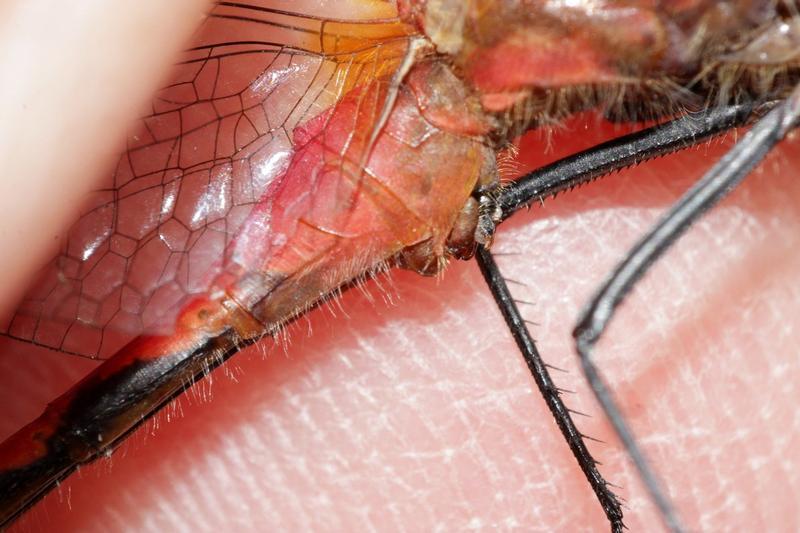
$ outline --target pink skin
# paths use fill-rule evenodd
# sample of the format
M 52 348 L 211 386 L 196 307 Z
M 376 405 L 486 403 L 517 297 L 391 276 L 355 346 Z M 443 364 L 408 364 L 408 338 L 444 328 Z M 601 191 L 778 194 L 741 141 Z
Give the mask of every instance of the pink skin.
M 4 2 L 0 9 L 0 45 L 4 52 L 0 57 L 5 82 L 0 88 L 0 115 L 3 125 L 0 135 L 0 161 L 4 176 L 0 183 L 0 207 L 6 219 L 0 234 L 0 250 L 26 250 L 25 254 L 3 254 L 0 265 L 6 287 L 0 301 L 0 313 L 21 296 L 25 278 L 52 252 L 54 237 L 73 218 L 84 196 L 107 170 L 122 145 L 127 125 L 145 109 L 155 87 L 162 83 L 175 51 L 180 48 L 201 19 L 206 0 L 178 0 L 166 8 L 157 0 L 138 1 L 136 7 L 121 9 L 101 0 L 84 0 L 78 4 L 54 6 L 51 1 Z M 45 209 L 39 201 L 48 198 L 54 202 Z M 54 175 L 64 180 L 62 186 L 53 183 Z M 159 35 L 157 39 L 142 39 L 142 35 Z
M 550 418 L 472 263 L 454 264 L 439 281 L 400 271 L 364 287 L 375 301 L 353 290 L 332 308 L 315 311 L 293 328 L 287 350 L 265 344 L 236 357 L 228 366 L 157 417 L 110 458 L 83 469 L 22 519 L 14 531 L 157 530 L 344 530 L 515 529 L 549 531 L 606 530 L 605 519 Z M 796 147 L 789 142 L 719 208 L 700 222 L 630 298 L 598 350 L 598 357 L 644 447 L 668 485 L 685 521 L 695 530 L 796 530 L 800 525 L 794 507 L 800 496 L 800 422 L 795 408 L 800 378 L 797 313 L 800 231 Z M 609 481 L 621 486 L 631 531 L 656 531 L 657 518 L 631 468 L 584 385 L 573 354 L 570 331 L 579 310 L 614 263 L 672 201 L 731 144 L 715 142 L 598 182 L 520 215 L 502 228 L 494 250 L 519 254 L 498 258 L 507 276 L 528 286 L 511 286 L 528 305 L 523 308 L 546 360 L 570 373 L 554 375 L 561 386 L 578 392 L 565 398 L 571 407 L 593 416 L 577 419 L 582 431 L 609 444 L 589 443 Z M 59 142 L 21 135 L 2 183 L 14 176 L 40 174 L 73 185 L 72 176 L 107 164 L 109 149 L 91 150 L 123 137 L 124 121 L 101 119 L 120 102 L 119 87 L 92 97 L 79 130 L 67 105 L 23 117 L 80 134 L 84 156 L 41 162 L 41 154 L 58 154 Z M 161 46 L 177 48 L 176 23 L 187 21 L 186 14 L 162 12 L 163 2 L 146 33 L 137 17 L 119 17 L 132 29 L 112 33 L 136 44 L 105 51 L 117 58 L 103 75 L 76 68 L 59 75 L 75 77 L 73 87 L 91 86 L 86 80 L 107 79 L 119 64 L 141 69 L 127 86 L 146 93 L 163 73 Z M 549 154 L 541 137 L 531 138 L 525 151 L 540 163 L 621 132 L 584 116 L 556 135 Z M 64 383 L 46 373 L 31 398 L 1 393 L 17 424 L 31 418 Z M 51 69 L 11 77 L 52 92 L 68 84 Z M 17 244 L 3 241 L 6 261 L 36 262 L 32 233 Z M 61 192 L 69 187 L 49 184 L 58 194 L 37 194 L 33 213 L 40 216 L 71 200 Z M 5 209 L 2 235 L 25 223 L 16 210 Z M 54 231 L 38 224 L 31 227 L 46 243 Z M 1 139 L 17 131 L 18 124 L 3 120 Z M 8 294 L 18 293 L 18 280 L 3 276 Z M 52 44 L 50 59 L 70 48 Z M 2 38 L 25 35 L 3 29 Z M 75 89 L 63 98 L 84 96 Z M 76 36 L 54 35 L 70 43 Z

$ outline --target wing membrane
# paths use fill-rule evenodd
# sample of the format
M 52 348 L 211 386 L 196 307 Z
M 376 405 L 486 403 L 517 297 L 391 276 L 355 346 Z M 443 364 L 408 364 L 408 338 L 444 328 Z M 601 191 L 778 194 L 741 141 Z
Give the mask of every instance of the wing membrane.
M 404 52 L 409 30 L 390 15 L 389 4 L 373 6 L 370 18 L 346 20 L 279 9 L 286 2 L 264 1 L 250 4 L 222 2 L 215 7 L 198 33 L 196 42 L 177 65 L 171 83 L 155 96 L 150 114 L 142 119 L 113 173 L 110 185 L 92 194 L 87 209 L 67 235 L 58 254 L 3 329 L 8 336 L 73 354 L 104 358 L 139 332 L 168 332 L 179 300 L 204 291 L 222 266 L 225 251 L 243 220 L 258 202 L 272 180 L 285 170 L 295 149 L 294 127 L 322 114 L 350 90 L 391 72 Z

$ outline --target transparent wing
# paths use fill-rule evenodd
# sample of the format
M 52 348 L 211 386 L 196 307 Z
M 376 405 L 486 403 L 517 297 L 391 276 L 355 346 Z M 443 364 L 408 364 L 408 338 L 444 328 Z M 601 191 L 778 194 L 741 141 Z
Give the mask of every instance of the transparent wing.
M 271 181 L 285 170 L 294 151 L 292 129 L 329 109 L 345 93 L 394 67 L 407 41 L 408 29 L 394 18 L 390 4 L 374 6 L 361 19 L 343 20 L 320 14 L 319 7 L 311 15 L 278 9 L 287 4 L 298 10 L 301 3 L 266 0 L 246 4 L 219 2 L 201 28 L 195 43 L 176 68 L 172 83 L 156 95 L 150 112 L 129 139 L 126 152 L 121 156 L 108 186 L 95 192 L 83 214 L 64 239 L 60 253 L 44 271 L 13 316 L 2 325 L 5 335 L 69 353 L 104 358 L 140 332 L 159 332 L 169 328 L 176 309 L 174 303 L 188 295 L 203 292 L 219 270 L 227 245 Z

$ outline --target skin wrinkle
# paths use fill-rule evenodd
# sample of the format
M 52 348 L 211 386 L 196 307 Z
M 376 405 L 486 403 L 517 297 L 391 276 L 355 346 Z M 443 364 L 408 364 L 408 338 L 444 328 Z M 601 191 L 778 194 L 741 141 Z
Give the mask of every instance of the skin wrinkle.
M 379 530 L 485 527 L 509 528 L 511 522 L 537 531 L 605 530 L 604 518 L 543 406 L 472 264 L 453 264 L 440 282 L 403 272 L 392 273 L 395 307 L 372 301 L 353 290 L 341 302 L 349 318 L 322 308 L 308 318 L 315 335 L 307 338 L 305 323 L 292 325 L 289 351 L 261 346 L 231 360 L 228 372 L 199 385 L 166 415 L 160 415 L 110 459 L 85 468 L 24 519 L 15 531 L 96 530 L 216 529 L 231 521 L 245 531 L 269 528 L 329 530 L 369 525 Z M 793 507 L 800 493 L 797 475 L 800 426 L 794 410 L 800 374 L 796 354 L 797 250 L 798 224 L 795 144 L 784 147 L 723 206 L 698 224 L 631 297 L 596 352 L 637 432 L 671 488 L 686 521 L 705 530 L 792 530 L 799 526 Z M 716 142 L 587 186 L 512 219 L 500 231 L 497 242 L 500 260 L 506 276 L 529 284 L 516 297 L 534 303 L 523 308 L 547 362 L 570 371 L 554 375 L 558 385 L 578 392 L 567 396 L 568 406 L 595 416 L 577 421 L 582 431 L 611 444 L 589 443 L 610 482 L 624 486 L 630 531 L 652 531 L 653 511 L 597 412 L 576 369 L 569 333 L 580 307 L 620 255 L 724 148 Z M 542 155 L 539 142 L 522 149 L 542 162 L 617 133 L 586 116 L 554 138 L 554 152 Z M 765 458 L 759 472 L 748 466 L 753 457 Z M 749 214 L 748 231 L 742 231 L 742 212 Z M 241 481 L 252 476 L 260 492 Z M 740 368 L 753 375 L 736 376 Z

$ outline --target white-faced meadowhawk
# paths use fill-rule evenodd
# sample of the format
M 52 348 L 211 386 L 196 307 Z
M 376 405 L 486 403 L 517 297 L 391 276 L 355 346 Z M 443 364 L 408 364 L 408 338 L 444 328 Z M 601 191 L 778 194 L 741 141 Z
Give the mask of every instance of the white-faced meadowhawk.
M 459 494 L 455 507 L 444 506 L 442 509 L 461 509 L 461 515 L 473 524 L 501 524 L 502 510 L 518 505 L 525 511 L 517 520 L 520 524 L 545 523 L 548 521 L 533 512 L 544 507 L 542 497 L 521 496 L 519 490 L 501 489 L 499 481 L 504 477 L 494 473 L 499 467 L 496 465 L 507 459 L 510 469 L 503 472 L 516 473 L 526 490 L 533 490 L 537 483 L 534 478 L 535 468 L 542 468 L 540 482 L 549 488 L 559 502 L 563 497 L 558 497 L 558 484 L 554 480 L 558 476 L 565 476 L 571 467 L 558 468 L 559 474 L 552 474 L 553 464 L 550 457 L 544 455 L 547 445 L 538 447 L 535 441 L 544 432 L 540 428 L 549 427 L 545 423 L 529 427 L 527 422 L 530 409 L 521 409 L 516 402 L 529 402 L 521 393 L 526 382 L 524 375 L 517 386 L 509 386 L 508 382 L 500 378 L 508 376 L 522 368 L 515 360 L 512 362 L 498 356 L 511 350 L 501 350 L 495 337 L 488 336 L 492 333 L 492 326 L 487 323 L 485 307 L 478 317 L 464 322 L 463 315 L 451 310 L 468 305 L 462 286 L 448 288 L 448 284 L 468 283 L 472 274 L 467 267 L 458 267 L 454 275 L 456 281 L 445 281 L 437 288 L 435 283 L 410 281 L 410 275 L 398 274 L 399 289 L 388 289 L 392 295 L 394 290 L 401 293 L 407 290 L 412 302 L 422 302 L 420 304 L 412 303 L 407 311 L 398 311 L 401 314 L 376 328 L 378 334 L 385 334 L 384 341 L 372 344 L 364 340 L 376 332 L 354 333 L 350 339 L 337 341 L 343 343 L 339 358 L 330 355 L 326 346 L 342 333 L 342 326 L 336 324 L 343 319 L 337 318 L 337 323 L 326 318 L 315 319 L 315 334 L 319 336 L 307 341 L 313 343 L 311 350 L 318 353 L 301 362 L 293 360 L 281 363 L 258 361 L 248 365 L 243 375 L 250 375 L 250 366 L 277 365 L 273 370 L 285 378 L 294 376 L 296 387 L 299 382 L 310 387 L 305 395 L 289 388 L 275 386 L 282 381 L 269 381 L 277 379 L 273 373 L 271 378 L 253 385 L 273 401 L 280 404 L 284 399 L 284 408 L 296 418 L 299 425 L 300 441 L 281 440 L 282 428 L 292 426 L 273 417 L 282 409 L 265 409 L 262 412 L 263 419 L 257 413 L 252 413 L 259 420 L 272 421 L 273 434 L 268 432 L 259 437 L 275 462 L 270 465 L 256 465 L 249 462 L 263 460 L 252 455 L 222 456 L 231 459 L 246 457 L 245 463 L 239 464 L 239 471 L 247 471 L 252 479 L 261 476 L 295 477 L 282 471 L 287 467 L 293 472 L 303 474 L 306 463 L 312 463 L 306 481 L 315 479 L 316 475 L 324 475 L 329 471 L 331 478 L 340 480 L 348 476 L 347 472 L 359 470 L 339 461 L 339 457 L 348 457 L 327 447 L 343 436 L 326 438 L 334 429 L 348 438 L 356 434 L 357 446 L 371 431 L 378 431 L 367 442 L 386 442 L 387 434 L 408 430 L 406 439 L 401 436 L 395 441 L 406 447 L 404 451 L 391 445 L 388 453 L 394 460 L 383 460 L 383 466 L 398 465 L 386 471 L 367 455 L 355 452 L 361 464 L 369 474 L 366 477 L 380 481 L 382 474 L 390 487 L 386 489 L 388 497 L 383 504 L 371 504 L 370 507 L 380 516 L 383 509 L 388 509 L 391 516 L 393 507 L 397 509 L 393 523 L 400 524 L 411 521 L 413 517 L 422 521 L 425 517 L 436 517 L 435 511 L 420 517 L 419 508 L 427 505 L 421 502 L 438 501 L 438 497 L 424 495 L 425 487 L 432 482 L 434 486 L 438 486 L 443 499 L 445 494 Z M 693 415 L 714 418 L 694 403 L 676 411 L 674 407 L 688 401 L 684 386 L 706 373 L 710 373 L 703 396 L 708 404 L 716 404 L 724 409 L 717 420 L 736 421 L 739 431 L 747 425 L 739 424 L 741 406 L 730 415 L 732 404 L 706 392 L 715 384 L 726 389 L 731 380 L 720 375 L 721 369 L 732 372 L 731 360 L 734 360 L 737 353 L 748 359 L 742 362 L 761 368 L 764 365 L 753 353 L 758 347 L 734 342 L 738 337 L 722 332 L 736 331 L 738 333 L 745 328 L 760 326 L 757 339 L 769 339 L 779 345 L 760 349 L 781 362 L 791 357 L 777 358 L 785 345 L 785 353 L 794 343 L 785 321 L 776 320 L 775 302 L 780 302 L 782 294 L 785 299 L 791 283 L 785 280 L 797 270 L 777 259 L 785 254 L 769 256 L 758 246 L 767 242 L 787 245 L 784 249 L 790 249 L 794 232 L 791 231 L 791 180 L 787 176 L 781 187 L 766 187 L 767 176 L 761 176 L 756 183 L 738 194 L 748 194 L 737 202 L 735 199 L 719 215 L 717 225 L 704 232 L 701 226 L 696 245 L 687 244 L 686 264 L 679 270 L 680 261 L 661 268 L 665 275 L 675 279 L 668 285 L 663 281 L 654 281 L 650 289 L 642 289 L 646 295 L 637 313 L 636 302 L 631 303 L 634 316 L 626 329 L 625 318 L 618 327 L 623 330 L 620 341 L 611 340 L 608 343 L 618 346 L 622 343 L 626 350 L 649 356 L 638 360 L 639 370 L 636 370 L 636 358 L 627 359 L 627 370 L 619 372 L 618 380 L 629 382 L 640 374 L 647 377 L 648 369 L 654 363 L 648 358 L 662 361 L 657 378 L 662 387 L 674 388 L 680 397 L 672 402 L 663 399 L 663 393 L 655 394 L 651 398 L 655 405 L 652 409 L 641 408 L 649 417 L 654 417 L 653 426 L 664 422 L 666 406 L 672 407 L 675 424 L 684 429 L 695 427 Z M 560 201 L 554 214 L 550 209 L 531 214 L 534 221 L 530 227 L 535 229 L 526 244 L 535 243 L 529 250 L 520 246 L 523 242 L 514 239 L 513 252 L 529 252 L 523 256 L 511 256 L 503 261 L 519 269 L 519 273 L 509 273 L 509 277 L 525 281 L 533 293 L 529 298 L 535 305 L 529 310 L 530 318 L 542 323 L 540 336 L 544 353 L 569 353 L 567 334 L 559 341 L 548 341 L 541 337 L 546 336 L 553 339 L 571 329 L 570 315 L 591 290 L 593 280 L 599 279 L 615 258 L 612 247 L 618 254 L 625 250 L 625 242 L 630 242 L 645 220 L 651 220 L 661 204 L 669 202 L 693 177 L 688 170 L 683 176 L 676 175 L 689 168 L 696 172 L 697 160 L 712 159 L 705 147 L 683 156 L 687 161 L 677 163 L 677 170 L 667 171 L 661 180 L 648 174 L 648 179 L 641 179 L 642 168 L 629 173 L 623 179 L 615 179 L 616 185 L 591 185 L 576 195 L 583 198 L 570 200 L 572 205 Z M 730 298 L 744 291 L 752 295 L 752 291 L 745 291 L 741 279 L 750 280 L 755 265 L 745 262 L 739 275 L 726 285 L 721 273 L 732 276 L 730 263 L 735 263 L 749 248 L 744 238 L 751 238 L 758 264 L 769 270 L 754 277 L 767 280 L 766 296 L 761 300 L 766 308 L 759 313 L 757 307 L 748 318 L 747 322 L 736 327 L 735 317 L 741 316 L 740 308 L 743 305 L 723 304 L 707 297 L 697 296 L 710 293 L 718 298 Z M 394 355 L 386 363 L 400 366 L 379 367 L 370 374 L 368 370 L 359 379 L 354 376 L 354 382 L 335 378 L 351 364 L 352 357 L 347 357 L 348 348 L 361 345 L 361 350 L 355 351 L 375 355 L 379 347 Z M 725 456 L 723 460 L 708 463 L 705 468 L 684 466 L 681 470 L 689 479 L 678 484 L 685 488 L 694 477 L 723 476 L 718 470 L 723 465 L 730 464 L 736 474 L 733 477 L 744 485 L 749 485 L 735 476 L 742 476 L 742 463 L 730 460 L 725 446 L 709 447 L 709 457 Z M 473 363 L 464 363 L 483 380 L 485 388 L 483 391 L 470 381 L 466 381 L 470 386 L 449 385 L 451 378 L 433 378 L 445 373 L 446 368 L 441 368 L 439 374 L 432 371 L 434 363 L 425 363 L 431 357 L 445 367 L 453 364 L 455 360 L 476 357 Z M 723 344 L 709 350 L 717 357 L 717 364 L 711 365 L 711 358 L 698 357 L 697 352 L 706 340 L 715 336 L 708 335 L 706 326 L 693 329 L 693 325 L 702 323 L 696 318 L 688 318 L 686 307 L 697 308 L 708 317 L 707 321 L 723 329 L 719 336 L 732 345 Z M 343 503 L 332 496 L 332 492 L 326 496 L 326 491 L 318 488 L 329 486 L 323 481 L 319 483 L 309 483 L 308 512 Z M 436 333 L 435 328 L 456 328 L 460 323 L 467 331 L 462 337 L 466 337 L 470 345 L 483 347 L 473 354 L 457 348 L 458 344 L 443 341 L 444 338 Z M 375 403 L 372 411 L 359 413 L 365 404 L 372 405 L 369 394 L 359 403 L 356 399 L 372 390 L 374 399 L 380 398 L 374 391 L 390 394 L 394 398 L 396 393 L 402 396 L 398 410 L 389 418 L 385 416 L 387 399 Z M 346 411 L 337 411 L 335 406 L 344 402 L 333 402 L 332 398 L 343 397 L 355 402 L 351 408 L 357 417 L 364 417 L 365 432 L 354 432 L 347 420 L 352 420 L 349 415 L 343 415 Z M 792 419 L 764 408 L 764 402 L 747 401 L 746 408 L 757 410 L 770 416 L 754 416 L 755 420 L 771 427 L 778 423 L 771 416 L 782 420 Z M 759 455 L 774 460 L 759 461 L 756 453 L 754 464 L 749 466 L 754 473 L 756 468 L 763 468 L 762 464 L 776 463 L 782 473 L 787 466 L 776 459 L 781 455 L 780 442 Z M 358 517 L 358 501 L 369 502 L 374 494 L 380 494 L 380 490 L 367 490 L 363 488 L 350 493 L 355 500 L 344 506 L 353 509 L 353 515 L 346 514 L 334 516 Z M 485 450 L 484 441 L 474 434 L 470 439 L 470 432 L 450 429 L 449 424 L 456 424 L 457 428 L 475 426 L 479 432 L 486 432 L 488 441 L 498 443 L 499 451 L 494 455 Z M 730 250 L 732 256 L 721 258 L 715 247 L 703 259 L 696 256 L 698 249 L 708 249 L 709 234 L 716 240 L 725 240 L 725 250 Z M 316 363 L 326 366 L 325 361 L 332 366 L 332 387 L 316 382 L 316 372 L 310 365 Z M 233 388 L 228 394 L 224 391 L 229 385 L 216 384 L 213 391 L 214 406 L 238 394 Z M 190 460 L 190 456 L 209 459 L 200 452 L 188 450 L 186 443 L 177 443 L 172 458 L 185 457 Z M 520 439 L 529 444 L 525 447 L 519 441 L 513 441 L 515 451 L 511 451 L 508 431 L 499 420 L 506 420 L 518 429 Z M 678 461 L 680 454 L 673 447 L 674 438 L 659 446 L 667 461 Z M 231 430 L 210 430 L 204 427 L 208 438 L 215 442 L 224 442 L 225 436 L 237 433 Z M 213 507 L 212 503 L 225 498 L 214 499 L 207 492 L 215 482 L 212 474 L 209 483 L 200 485 L 200 498 L 210 498 L 204 506 Z M 413 383 L 405 382 L 406 365 L 421 371 L 423 380 Z M 366 320 L 376 309 L 373 306 L 362 301 L 364 310 L 352 320 L 360 323 L 368 323 Z M 556 135 L 556 150 L 569 149 L 568 143 L 575 143 L 570 134 Z M 595 267 L 594 258 L 599 252 L 584 254 L 583 247 L 594 245 L 608 255 L 606 264 L 599 258 Z M 677 275 L 676 272 L 688 272 L 696 276 L 707 275 L 699 287 L 686 284 L 685 274 Z M 653 335 L 641 345 L 633 346 L 630 330 Z M 733 398 L 740 399 L 749 396 L 740 389 L 747 386 L 738 374 Z M 683 433 L 683 439 L 700 438 L 706 444 L 711 437 L 701 431 Z M 551 523 L 556 525 L 543 527 L 558 527 L 572 509 L 556 512 Z M 438 437 L 454 430 L 455 444 L 441 446 Z M 432 402 L 427 404 L 437 406 L 436 409 L 422 408 L 417 399 L 420 393 L 432 397 Z M 298 446 L 309 453 L 294 463 L 288 453 Z M 303 491 L 286 496 L 292 503 L 287 503 L 299 515 L 300 509 L 291 506 L 298 505 Z M 384 377 L 383 383 L 378 379 L 376 388 L 359 387 L 360 380 Z M 682 365 L 675 359 L 679 354 L 700 366 L 697 370 L 686 369 L 689 363 Z M 285 495 L 285 487 L 291 484 L 291 480 L 279 487 L 275 479 L 266 485 Z M 420 435 L 427 431 L 433 440 L 415 449 L 413 442 L 422 442 Z M 469 408 L 453 399 L 453 394 L 465 395 L 472 403 Z M 219 408 L 222 418 L 230 418 L 234 403 Z M 465 477 L 475 473 L 475 465 L 485 467 L 477 470 L 484 474 L 464 479 L 457 475 L 463 467 Z M 392 486 L 405 493 L 400 499 L 402 505 L 392 507 L 391 503 L 401 494 L 392 492 Z M 583 138 L 585 130 L 580 122 L 571 123 L 572 132 L 577 131 Z M 238 504 L 259 512 L 254 501 L 239 500 Z M 760 389 L 764 387 L 764 375 L 753 381 L 752 389 Z M 402 475 L 421 477 L 419 484 L 404 482 Z M 319 406 L 329 407 L 328 416 L 313 415 Z M 330 489 L 348 493 L 347 485 L 338 486 L 331 480 Z M 110 493 L 109 490 L 94 491 L 86 498 L 96 502 L 99 493 Z M 751 509 L 751 504 L 736 505 L 736 502 L 726 504 L 733 509 Z M 673 313 L 674 317 L 668 320 L 669 313 L 667 305 L 684 306 Z M 569 258 L 575 260 L 577 255 L 581 259 L 572 263 L 575 265 L 571 275 L 567 267 Z M 215 511 L 215 516 L 231 518 L 231 511 Z M 619 235 L 629 230 L 631 237 L 628 241 L 616 242 L 622 238 Z M 518 222 L 514 233 L 521 239 L 524 229 Z M 557 286 L 547 296 L 542 286 L 549 284 Z M 670 380 L 660 374 L 670 368 L 675 372 Z M 740 439 L 748 439 L 754 426 L 748 427 L 746 434 L 739 434 Z M 703 517 L 707 509 L 696 503 L 698 515 Z M 767 325 L 755 321 L 766 315 L 771 316 Z M 448 411 L 442 407 L 455 402 L 455 411 Z M 433 311 L 433 317 L 426 317 L 418 307 L 425 307 L 426 313 Z M 591 118 L 585 123 L 594 129 L 598 123 Z M 157 433 L 173 431 L 170 428 L 182 422 L 171 424 Z M 320 328 L 330 328 L 327 337 L 320 335 Z M 313 450 L 323 455 L 316 462 L 313 459 Z M 177 462 L 163 459 L 166 469 Z M 775 334 L 769 335 L 766 327 L 776 327 Z M 404 509 L 409 509 L 405 520 L 396 517 L 402 515 Z M 770 500 L 783 501 L 769 491 Z M 113 458 L 115 471 L 122 459 Z M 346 296 L 344 306 L 348 300 L 359 299 L 359 296 Z M 592 258 L 592 266 L 587 266 L 586 254 Z M 486 299 L 477 298 L 476 302 L 485 306 Z M 437 475 L 437 466 L 445 469 L 445 473 Z M 735 447 L 741 451 L 746 444 L 737 443 Z M 457 423 L 453 412 L 463 415 Z M 252 492 L 254 499 L 261 500 L 256 490 Z M 690 500 L 696 502 L 698 497 L 693 491 Z M 141 493 L 145 492 L 140 484 L 138 489 L 129 489 Z M 500 382 L 487 383 L 487 379 L 500 379 Z M 728 493 L 729 484 L 719 483 Z M 721 263 L 718 269 L 713 268 L 713 261 Z M 352 441 L 344 444 L 347 449 L 355 444 Z M 578 291 L 570 298 L 568 290 Z M 168 520 L 175 516 L 165 511 Z M 694 452 L 698 445 L 687 446 Z M 705 308 L 697 302 L 709 302 Z M 421 329 L 422 332 L 409 329 L 410 326 Z M 648 330 L 649 327 L 657 327 L 655 333 Z M 690 342 L 695 336 L 700 339 L 695 343 Z M 565 522 L 565 527 L 579 522 Z M 737 247 L 732 247 L 728 240 L 734 241 Z M 164 475 L 166 479 L 175 479 L 172 475 Z M 730 314 L 725 314 L 724 309 L 730 307 Z M 497 247 L 504 246 L 501 240 L 498 240 Z M 252 408 L 256 408 L 258 402 L 251 402 Z M 596 437 L 599 432 L 586 432 Z M 531 458 L 526 461 L 516 454 Z M 503 504 L 511 498 L 515 503 Z M 738 223 L 729 223 L 732 216 Z M 429 291 L 445 290 L 441 294 Z M 416 487 L 419 492 L 404 487 Z M 645 385 L 643 392 L 651 392 Z M 272 510 L 280 503 L 272 503 Z M 211 450 L 215 448 L 211 445 L 204 449 Z M 602 241 L 602 238 L 611 238 L 611 241 Z M 553 363 L 561 366 L 562 360 Z M 541 282 L 537 272 L 542 272 Z M 733 284 L 737 290 L 728 289 Z M 702 390 L 702 385 L 692 385 Z M 673 328 L 682 325 L 683 330 Z M 199 409 L 211 409 L 200 405 Z M 243 430 L 247 435 L 252 436 L 249 431 Z M 760 210 L 752 206 L 763 206 Z M 144 521 L 146 513 L 140 515 Z M 570 230 L 570 223 L 576 224 Z M 747 460 L 753 460 L 752 453 Z M 442 485 L 435 485 L 438 479 Z M 771 269 L 780 268 L 776 273 Z M 162 504 L 167 500 L 158 499 Z M 402 344 L 398 339 L 406 339 Z M 641 383 L 636 383 L 636 387 L 641 387 Z M 298 400 L 307 402 L 296 404 Z M 481 509 L 486 509 L 485 513 L 479 512 Z M 585 142 L 587 139 L 580 139 L 579 142 Z M 353 329 L 348 325 L 347 332 Z M 303 337 L 296 333 L 295 338 Z M 768 261 L 763 258 L 775 258 Z M 767 387 L 776 391 L 776 387 Z M 486 391 L 495 391 L 487 395 Z M 190 473 L 192 469 L 185 465 Z M 615 483 L 620 481 L 612 477 Z M 579 284 L 581 287 L 570 287 Z M 419 356 L 426 355 L 424 360 Z M 778 162 L 787 165 L 785 161 Z M 702 272 L 697 265 L 702 266 Z

